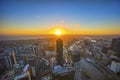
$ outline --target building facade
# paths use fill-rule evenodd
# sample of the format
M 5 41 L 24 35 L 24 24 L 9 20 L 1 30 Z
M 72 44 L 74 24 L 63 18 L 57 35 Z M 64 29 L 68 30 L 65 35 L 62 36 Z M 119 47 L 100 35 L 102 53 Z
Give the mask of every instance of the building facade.
M 57 59 L 57 64 L 63 66 L 63 40 L 59 39 L 56 41 L 56 49 L 57 57 L 56 55 Z

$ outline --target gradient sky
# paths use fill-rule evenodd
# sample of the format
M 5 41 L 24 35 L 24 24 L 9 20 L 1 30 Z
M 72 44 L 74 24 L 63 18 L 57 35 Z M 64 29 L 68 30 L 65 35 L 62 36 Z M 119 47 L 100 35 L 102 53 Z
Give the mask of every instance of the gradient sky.
M 55 1 L 32 1 L 34 0 L 28 1 L 25 0 L 21 1 L 6 1 L 2 0 L 0 4 L 1 4 L 0 9 L 1 9 L 0 16 L 1 19 L 0 24 L 0 35 L 31 35 L 48 34 L 52 34 L 55 28 L 60 28 L 63 30 L 64 34 L 120 34 L 120 1 L 116 0 L 96 1 L 97 0 L 93 0 L 97 2 L 90 1 L 92 2 L 85 0 L 87 1 L 57 1 L 59 2 Z

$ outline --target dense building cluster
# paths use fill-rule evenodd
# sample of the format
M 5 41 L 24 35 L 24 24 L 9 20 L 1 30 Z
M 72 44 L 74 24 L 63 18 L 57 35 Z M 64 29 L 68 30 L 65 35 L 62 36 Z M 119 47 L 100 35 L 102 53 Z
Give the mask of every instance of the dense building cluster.
M 62 38 L 56 38 L 58 39 L 52 38 L 35 39 L 25 40 L 19 40 L 1 41 L 0 45 L 0 80 L 98 80 L 96 79 L 103 80 L 119 80 L 120 78 L 120 38 L 115 38 L 111 41 L 103 39 L 86 37 L 81 37 L 75 36 L 77 37 L 70 37 L 66 39 Z

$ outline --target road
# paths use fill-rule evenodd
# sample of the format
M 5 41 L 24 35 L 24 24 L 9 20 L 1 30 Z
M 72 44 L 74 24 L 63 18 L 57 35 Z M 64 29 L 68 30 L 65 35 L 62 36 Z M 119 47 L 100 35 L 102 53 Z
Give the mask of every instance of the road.
M 116 75 L 114 74 L 106 68 L 101 65 L 103 64 L 101 64 L 93 58 L 89 56 L 86 55 L 82 57 L 81 55 L 81 59 L 79 62 L 78 61 L 76 65 L 75 63 L 75 80 L 119 80 L 118 77 L 114 76 Z M 85 75 L 86 72 L 87 74 L 90 78 L 87 78 L 83 75 Z M 74 42 L 74 46 L 73 45 L 71 50 L 74 50 L 74 47 L 76 45 Z M 81 50 L 83 49 L 83 52 L 86 48 L 83 47 Z M 87 60 L 85 59 L 88 58 Z
M 84 59 L 81 59 L 80 61 L 75 64 L 75 80 L 106 80 L 103 74 L 103 73 L 100 72 L 98 68 L 95 68 L 97 67 L 92 64 L 88 62 Z M 83 74 L 83 72 L 87 72 L 90 77 L 89 79 L 85 78 Z
M 82 58 L 81 63 L 82 67 L 81 65 L 82 72 L 87 72 L 90 77 L 91 78 L 87 79 L 85 77 L 84 78 L 82 73 L 82 79 L 85 80 L 106 80 L 103 74 L 103 73 L 100 72 L 98 68 L 97 68 L 92 64 L 88 62 L 87 62 L 83 59 Z

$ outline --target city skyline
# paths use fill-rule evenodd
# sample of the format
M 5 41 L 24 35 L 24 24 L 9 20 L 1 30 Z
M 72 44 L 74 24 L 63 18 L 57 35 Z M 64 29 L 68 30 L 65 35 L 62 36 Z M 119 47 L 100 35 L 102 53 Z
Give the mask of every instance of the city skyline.
M 38 1 L 33 2 L 23 1 L 1 1 L 1 24 L 2 24 L 0 28 L 0 35 L 37 35 L 50 34 L 54 34 L 56 29 L 60 29 L 61 30 L 63 34 L 71 34 L 90 35 L 120 35 L 120 11 L 119 7 L 120 1 L 116 0 L 114 1 L 110 0 L 112 1 L 98 1 L 94 2 L 86 1 L 57 1 Z

